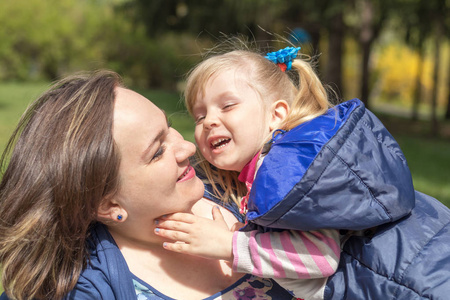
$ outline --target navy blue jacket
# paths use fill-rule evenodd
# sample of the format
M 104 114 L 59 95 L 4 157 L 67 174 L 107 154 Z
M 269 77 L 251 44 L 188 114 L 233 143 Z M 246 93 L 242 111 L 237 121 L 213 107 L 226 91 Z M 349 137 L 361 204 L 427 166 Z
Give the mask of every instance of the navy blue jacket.
M 380 121 L 356 98 L 330 109 L 327 113 L 276 137 L 255 178 L 249 198 L 247 218 L 249 222 L 248 228 L 257 227 L 292 229 L 306 231 L 323 228 L 332 228 L 350 232 L 363 232 L 363 235 L 352 235 L 343 246 L 339 267 L 335 275 L 329 278 L 325 292 L 325 299 L 450 299 L 450 210 L 433 198 L 415 191 L 406 160 L 397 143 Z

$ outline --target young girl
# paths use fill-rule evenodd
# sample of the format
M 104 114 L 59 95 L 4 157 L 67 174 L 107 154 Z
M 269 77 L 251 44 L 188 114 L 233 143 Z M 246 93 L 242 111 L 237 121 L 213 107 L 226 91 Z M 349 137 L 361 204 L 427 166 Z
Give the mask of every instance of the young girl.
M 165 249 L 213 258 L 226 258 L 233 261 L 233 268 L 238 271 L 244 270 L 273 277 L 287 288 L 294 285 L 296 296 L 308 299 L 381 299 L 392 297 L 399 299 L 447 299 L 450 292 L 450 248 L 450 210 L 437 200 L 414 190 L 411 174 L 406 160 L 398 144 L 381 122 L 357 98 L 329 108 L 323 86 L 306 63 L 296 58 L 291 64 L 299 79 L 299 86 L 289 82 L 287 74 L 261 55 L 237 51 L 211 58 L 202 63 L 190 75 L 186 92 L 187 107 L 197 120 L 196 137 L 199 149 L 208 161 L 218 166 L 210 169 L 229 177 L 224 181 L 210 174 L 209 181 L 216 179 L 219 184 L 217 190 L 237 178 L 231 172 L 240 171 L 251 190 L 248 198 L 246 219 L 248 223 L 242 230 L 233 234 L 228 232 L 217 210 L 212 210 L 216 221 L 206 220 L 187 214 L 175 214 L 158 221 L 159 234 L 179 243 L 166 243 Z M 341 246 L 339 265 L 334 275 L 324 278 L 333 272 L 314 272 L 314 261 L 318 267 L 332 266 L 333 250 L 338 245 L 337 232 L 323 228 L 345 230 L 349 232 Z M 262 150 L 263 161 L 256 164 L 252 157 L 261 149 L 253 145 L 265 134 L 279 128 L 288 131 L 273 135 L 269 151 Z M 318 278 L 300 281 L 310 268 L 313 270 L 308 278 Z M 301 241 L 309 239 L 304 247 L 298 247 Z M 288 56 L 292 57 L 291 49 L 286 49 Z M 254 179 L 252 169 L 258 169 Z M 250 163 L 241 160 L 245 156 Z
M 249 214 L 264 210 L 259 204 L 255 206 L 254 196 L 259 194 L 251 188 L 258 168 L 262 163 L 268 147 L 263 147 L 277 128 L 288 130 L 327 111 L 331 106 L 325 89 L 308 62 L 295 58 L 299 48 L 288 48 L 269 54 L 265 57 L 252 51 L 234 51 L 207 59 L 194 69 L 188 79 L 186 91 L 186 103 L 189 111 L 196 121 L 195 137 L 200 153 L 213 167 L 204 164 L 206 174 L 216 192 L 221 188 L 225 188 L 225 200 L 239 185 L 238 181 L 245 183 L 248 191 L 245 196 L 241 191 L 240 212 Z M 232 260 L 234 270 L 261 276 L 276 278 L 279 283 L 299 297 L 306 299 L 323 299 L 324 287 L 328 277 L 334 273 L 338 265 L 340 252 L 339 231 L 331 229 L 319 229 L 311 231 L 299 231 L 297 222 L 280 226 L 260 226 L 247 217 L 249 222 L 243 231 L 231 233 L 224 227 L 212 229 L 211 225 L 203 225 L 201 220 L 196 221 L 199 227 L 184 240 L 178 232 L 177 240 L 190 243 L 191 250 L 182 249 L 180 244 L 165 243 L 165 247 L 170 250 L 215 258 Z M 171 229 L 176 229 L 169 220 L 191 223 L 192 219 L 188 216 L 179 214 L 158 222 L 158 234 L 170 237 Z M 285 72 L 291 70 L 297 72 L 299 82 L 295 84 Z M 289 179 L 277 170 L 273 170 L 282 176 L 276 178 L 274 185 L 280 185 Z M 290 163 L 281 156 L 278 168 L 282 169 Z M 196 247 L 192 241 L 194 234 L 203 240 Z M 272 141 L 284 135 L 275 132 Z M 270 205 L 263 200 L 262 206 Z M 216 219 L 221 218 L 214 212 Z

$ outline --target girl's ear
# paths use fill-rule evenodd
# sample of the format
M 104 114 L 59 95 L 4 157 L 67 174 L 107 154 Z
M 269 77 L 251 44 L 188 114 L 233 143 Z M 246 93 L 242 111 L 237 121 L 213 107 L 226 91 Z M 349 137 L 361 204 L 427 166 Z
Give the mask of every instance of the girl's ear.
M 271 109 L 271 115 L 269 125 L 270 132 L 276 129 L 279 129 L 280 124 L 284 121 L 287 116 L 289 112 L 289 106 L 286 100 L 278 100 L 272 104 Z
M 125 221 L 127 217 L 127 213 L 119 204 L 115 202 L 113 197 L 108 197 L 104 199 L 103 199 L 98 209 L 97 213 L 97 217 L 99 220 L 110 221 L 121 222 Z

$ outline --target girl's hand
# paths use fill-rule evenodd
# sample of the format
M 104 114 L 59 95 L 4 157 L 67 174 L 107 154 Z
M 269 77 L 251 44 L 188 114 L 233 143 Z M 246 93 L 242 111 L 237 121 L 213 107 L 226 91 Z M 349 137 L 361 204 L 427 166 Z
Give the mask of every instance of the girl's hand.
M 157 220 L 156 221 L 157 228 L 155 230 L 155 234 L 172 240 L 176 242 L 166 242 L 162 245 L 165 249 L 180 253 L 188 254 L 213 259 L 220 259 L 229 261 L 233 261 L 232 244 L 233 233 L 228 227 L 219 209 L 216 205 L 212 210 L 213 220 L 186 213 L 176 213 Z

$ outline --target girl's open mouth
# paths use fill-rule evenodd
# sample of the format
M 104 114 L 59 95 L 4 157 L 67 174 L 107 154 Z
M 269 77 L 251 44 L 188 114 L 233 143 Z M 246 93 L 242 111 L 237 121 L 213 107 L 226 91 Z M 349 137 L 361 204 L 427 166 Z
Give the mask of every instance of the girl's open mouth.
M 211 143 L 211 148 L 214 149 L 218 149 L 222 148 L 227 145 L 230 141 L 232 139 L 228 138 L 220 138 L 212 142 Z

